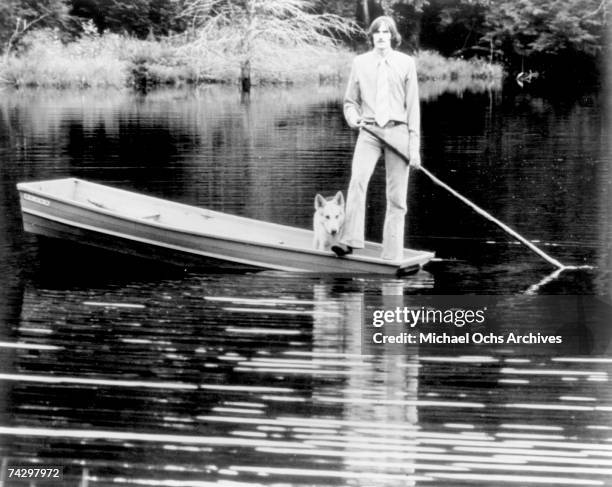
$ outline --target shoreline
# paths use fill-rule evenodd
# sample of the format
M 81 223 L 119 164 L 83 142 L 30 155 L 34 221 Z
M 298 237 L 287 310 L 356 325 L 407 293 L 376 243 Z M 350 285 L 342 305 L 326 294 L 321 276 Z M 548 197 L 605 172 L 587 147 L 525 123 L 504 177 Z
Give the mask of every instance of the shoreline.
M 232 85 L 238 84 L 241 58 L 237 55 L 221 54 L 200 48 L 196 49 L 183 45 L 174 45 L 169 41 L 143 41 L 114 34 L 86 37 L 64 44 L 49 31 L 37 31 L 30 37 L 23 51 L 0 60 L 0 87 L 77 89 L 82 88 L 130 88 L 142 89 L 220 84 Z M 289 86 L 318 84 L 323 85 L 343 83 L 349 75 L 351 59 L 364 50 L 354 51 L 341 46 L 298 50 L 271 46 L 272 48 L 257 54 L 252 61 L 252 86 Z M 446 58 L 434 51 L 422 50 L 416 55 L 420 82 L 446 82 L 457 83 L 465 87 L 491 82 L 501 85 L 505 74 L 502 66 L 479 59 Z

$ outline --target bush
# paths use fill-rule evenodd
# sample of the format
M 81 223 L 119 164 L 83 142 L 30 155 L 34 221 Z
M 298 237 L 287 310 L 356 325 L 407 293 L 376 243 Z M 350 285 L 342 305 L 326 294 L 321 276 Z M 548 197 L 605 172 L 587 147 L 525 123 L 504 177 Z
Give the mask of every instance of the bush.
M 24 40 L 24 46 L 18 56 L 10 56 L 3 66 L 0 74 L 5 81 L 15 86 L 93 87 L 114 87 L 125 86 L 126 82 L 125 60 L 118 56 L 119 48 L 122 43 L 118 36 L 113 35 L 96 38 L 84 38 L 68 44 L 63 44 L 56 32 L 44 29 L 30 33 Z
M 419 79 L 422 81 L 448 81 L 459 82 L 463 80 L 479 79 L 483 80 L 496 79 L 502 80 L 504 74 L 502 65 L 496 64 L 490 64 L 486 61 L 482 59 L 474 58 L 467 60 L 459 58 L 447 58 L 434 51 L 424 50 L 419 53 L 417 61 L 418 65 Z
M 209 83 L 213 82 L 238 83 L 241 60 L 238 54 L 207 42 L 190 42 L 183 38 L 166 38 L 161 41 L 147 41 L 119 35 L 90 32 L 73 42 L 62 43 L 56 31 L 44 29 L 32 32 L 25 38 L 22 49 L 15 55 L 10 56 L 0 67 L 0 81 L 16 86 L 38 86 L 68 88 L 97 87 L 121 87 L 132 86 L 143 89 L 154 86 Z M 290 84 L 338 82 L 348 75 L 354 52 L 337 46 L 297 47 L 279 46 L 270 41 L 260 40 L 253 52 L 252 67 L 252 83 L 257 84 L 277 83 Z M 446 58 L 433 51 L 421 51 L 418 56 L 419 80 L 454 83 L 458 86 L 468 86 L 476 80 L 501 80 L 503 73 L 501 66 L 490 64 L 483 60 Z

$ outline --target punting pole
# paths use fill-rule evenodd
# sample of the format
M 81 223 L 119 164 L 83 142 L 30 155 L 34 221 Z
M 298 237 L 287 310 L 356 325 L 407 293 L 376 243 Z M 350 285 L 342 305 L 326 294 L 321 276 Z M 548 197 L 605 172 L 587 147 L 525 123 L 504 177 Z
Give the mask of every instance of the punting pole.
M 556 267 L 561 270 L 584 268 L 590 268 L 590 266 L 567 266 L 547 254 L 539 248 L 519 234 L 514 230 L 493 216 L 459 193 L 438 178 L 425 168 L 421 166 L 419 169 L 431 179 L 436 184 L 442 187 L 483 216 L 489 220 L 496 224 L 506 232 L 524 244 L 534 252 Z M 409 158 L 387 141 L 378 133 L 374 130 L 362 125 L 361 129 L 378 139 L 386 147 L 402 158 L 407 163 L 409 163 Z

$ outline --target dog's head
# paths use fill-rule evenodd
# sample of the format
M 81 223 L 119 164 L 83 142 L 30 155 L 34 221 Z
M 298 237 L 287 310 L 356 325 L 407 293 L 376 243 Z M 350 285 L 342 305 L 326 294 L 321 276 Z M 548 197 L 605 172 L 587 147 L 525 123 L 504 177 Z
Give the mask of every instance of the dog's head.
M 338 191 L 336 195 L 332 198 L 327 199 L 318 193 L 315 198 L 315 206 L 316 212 L 327 233 L 333 236 L 338 235 L 344 222 L 344 208 L 345 204 L 342 192 Z

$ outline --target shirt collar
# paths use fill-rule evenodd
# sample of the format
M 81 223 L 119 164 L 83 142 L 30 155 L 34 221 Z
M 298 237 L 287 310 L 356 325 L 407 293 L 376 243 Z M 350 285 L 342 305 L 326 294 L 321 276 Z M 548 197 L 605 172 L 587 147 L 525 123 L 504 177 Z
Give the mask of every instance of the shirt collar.
M 386 54 L 385 56 L 381 56 L 376 50 L 373 51 L 375 58 L 378 62 L 385 61 L 383 62 L 388 62 L 391 58 L 393 54 L 393 49 L 390 49 Z

